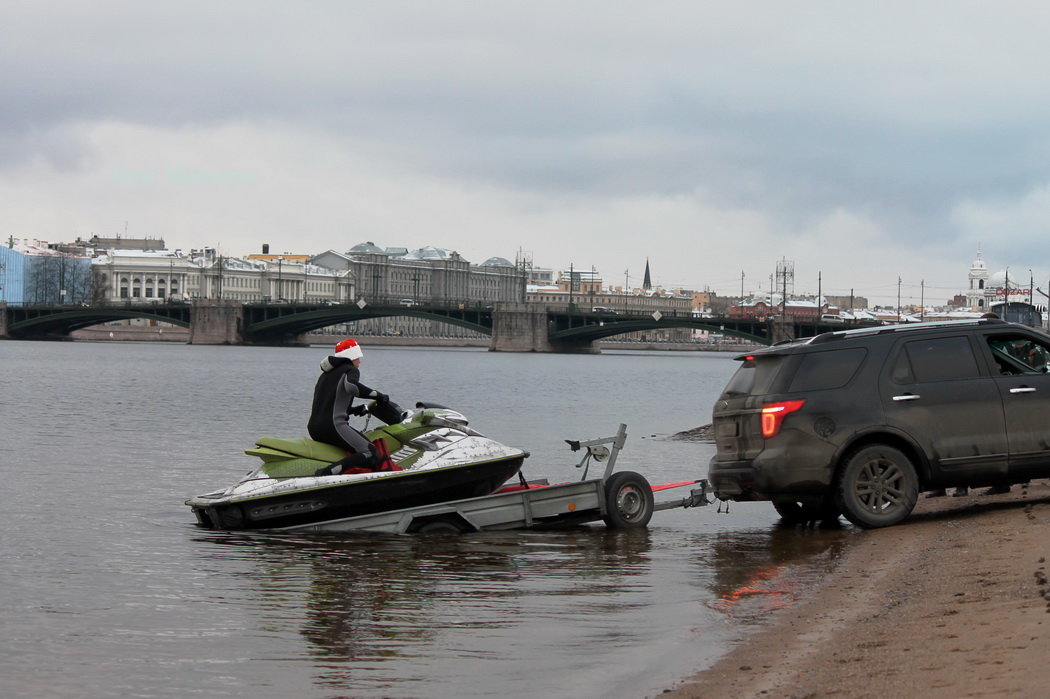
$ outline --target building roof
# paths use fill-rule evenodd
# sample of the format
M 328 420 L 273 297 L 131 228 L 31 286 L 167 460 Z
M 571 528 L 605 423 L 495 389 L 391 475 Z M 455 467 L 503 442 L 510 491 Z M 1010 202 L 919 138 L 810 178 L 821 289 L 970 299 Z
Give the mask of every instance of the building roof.
M 403 256 L 406 259 L 433 260 L 445 260 L 452 259 L 455 252 L 447 249 L 434 246 L 426 246 L 412 251 Z
M 515 265 L 505 258 L 499 257 L 492 257 L 481 264 L 481 266 L 498 267 L 515 267 Z
M 383 250 L 370 241 L 358 244 L 351 248 L 347 253 L 351 255 L 360 254 L 388 254 Z

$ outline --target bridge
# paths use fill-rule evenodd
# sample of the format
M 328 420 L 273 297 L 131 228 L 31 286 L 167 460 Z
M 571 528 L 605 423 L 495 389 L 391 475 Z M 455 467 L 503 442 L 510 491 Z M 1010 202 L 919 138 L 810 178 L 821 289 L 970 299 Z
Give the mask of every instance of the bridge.
M 379 317 L 406 316 L 434 319 L 492 336 L 490 348 L 495 351 L 585 353 L 597 352 L 595 341 L 627 333 L 675 328 L 703 330 L 766 344 L 796 337 L 804 337 L 847 327 L 844 323 L 786 320 L 765 320 L 717 316 L 701 316 L 688 312 L 662 312 L 590 311 L 570 305 L 449 303 L 402 305 L 394 301 L 359 302 L 347 304 L 315 303 L 243 303 L 230 301 L 204 300 L 191 303 L 151 303 L 45 306 L 0 306 L 0 338 L 57 340 L 67 339 L 72 331 L 110 321 L 137 318 L 151 319 L 190 328 L 190 344 L 241 344 L 280 345 L 299 344 L 303 334 L 332 325 Z

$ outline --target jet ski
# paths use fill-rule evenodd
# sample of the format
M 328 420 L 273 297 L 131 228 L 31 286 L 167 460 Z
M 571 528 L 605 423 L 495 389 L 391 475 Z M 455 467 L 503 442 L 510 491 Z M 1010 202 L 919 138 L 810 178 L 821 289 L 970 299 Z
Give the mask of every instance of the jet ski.
M 385 470 L 335 475 L 314 475 L 347 455 L 342 448 L 306 438 L 288 439 L 262 437 L 245 453 L 260 458 L 263 464 L 234 485 L 186 500 L 201 526 L 212 529 L 235 530 L 284 528 L 492 494 L 519 471 L 528 452 L 492 441 L 471 428 L 466 417 L 458 411 L 432 403 L 417 403 L 414 410 L 405 411 L 392 402 L 373 402 L 367 412 L 386 424 L 364 434 L 374 442 L 380 439 L 394 465 Z

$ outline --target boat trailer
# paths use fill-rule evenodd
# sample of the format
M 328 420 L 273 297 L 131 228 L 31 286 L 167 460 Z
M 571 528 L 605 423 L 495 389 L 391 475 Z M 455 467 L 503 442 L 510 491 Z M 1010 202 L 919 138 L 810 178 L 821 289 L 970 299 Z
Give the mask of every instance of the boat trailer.
M 653 486 L 639 473 L 628 471 L 614 472 L 617 457 L 626 440 L 626 425 L 620 424 L 615 436 L 584 441 L 565 440 L 573 452 L 584 451 L 576 468 L 584 470 L 580 481 L 549 485 L 546 480 L 526 481 L 519 473 L 520 483 L 507 486 L 490 495 L 384 512 L 294 526 L 270 531 L 321 532 L 329 533 L 355 531 L 406 534 L 459 533 L 494 530 L 562 528 L 602 520 L 608 527 L 626 529 L 646 527 L 654 511 L 709 505 L 708 481 L 704 479 Z M 655 502 L 654 493 L 692 485 L 689 495 L 672 501 Z M 606 462 L 601 476 L 588 479 L 588 471 L 592 462 Z

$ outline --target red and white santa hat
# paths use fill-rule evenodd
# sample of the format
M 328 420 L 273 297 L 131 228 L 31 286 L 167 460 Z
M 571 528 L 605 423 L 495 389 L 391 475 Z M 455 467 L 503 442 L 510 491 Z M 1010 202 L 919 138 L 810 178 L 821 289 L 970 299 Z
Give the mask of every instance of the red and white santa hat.
M 339 342 L 335 347 L 335 352 L 334 356 L 350 359 L 351 360 L 360 358 L 364 355 L 361 347 L 355 339 L 348 338 Z

